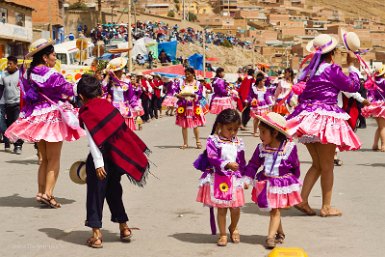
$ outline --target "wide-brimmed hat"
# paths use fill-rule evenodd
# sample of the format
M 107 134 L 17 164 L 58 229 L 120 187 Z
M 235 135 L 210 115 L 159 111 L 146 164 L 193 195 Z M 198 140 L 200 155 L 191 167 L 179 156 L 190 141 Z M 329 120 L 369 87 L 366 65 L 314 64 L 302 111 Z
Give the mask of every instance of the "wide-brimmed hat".
M 385 65 L 384 64 L 380 66 L 379 67 L 376 73 L 376 77 L 380 77 L 384 75 L 385 73 Z
M 355 52 L 359 50 L 361 45 L 360 39 L 359 38 L 357 34 L 353 32 L 349 32 L 344 29 L 341 29 L 341 35 L 342 41 L 346 49 L 350 51 Z
M 118 57 L 113 59 L 108 63 L 107 68 L 111 71 L 118 71 L 124 69 L 127 64 L 127 59 L 122 57 Z
M 270 113 L 260 116 L 258 114 L 257 118 L 262 122 L 275 129 L 283 134 L 287 137 L 290 137 L 290 135 L 287 130 L 287 123 L 285 118 L 279 114 L 274 112 L 268 112 Z
M 318 50 L 321 50 L 323 55 L 324 54 L 327 53 L 335 49 L 338 44 L 338 40 L 332 36 L 331 36 L 327 34 L 321 34 L 317 36 L 307 44 L 306 49 L 309 52 L 314 52 Z
M 69 172 L 70 179 L 75 183 L 78 184 L 85 184 L 87 175 L 86 174 L 86 163 L 83 161 L 76 161 L 76 162 L 72 164 L 70 169 Z
M 54 42 L 53 41 L 42 38 L 35 41 L 30 45 L 28 54 L 24 57 L 27 59 L 32 57 L 38 52 L 49 46 L 54 44 Z

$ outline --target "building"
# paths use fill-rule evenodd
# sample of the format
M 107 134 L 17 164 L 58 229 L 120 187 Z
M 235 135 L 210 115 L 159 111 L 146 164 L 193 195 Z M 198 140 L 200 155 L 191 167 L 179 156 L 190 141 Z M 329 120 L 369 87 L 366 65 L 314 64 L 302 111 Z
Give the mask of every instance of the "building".
M 36 31 L 42 31 L 41 37 L 46 37 L 46 35 L 58 43 L 64 41 L 65 36 L 64 31 L 64 0 L 12 0 L 12 2 L 16 3 L 21 5 L 32 6 L 34 10 L 32 13 L 32 17 L 33 29 Z M 52 28 L 52 35 L 43 32 L 51 31 L 50 30 L 50 24 Z
M 136 2 L 136 9 L 140 12 L 141 12 L 154 15 L 165 16 L 170 12 L 168 11 L 174 10 L 174 5 L 172 0 L 141 0 Z
M 8 0 L 0 0 L 0 58 L 6 57 L 12 55 L 22 58 L 28 51 L 28 47 L 32 39 L 33 32 L 32 31 L 32 14 L 33 8 L 25 5 L 14 3 L 14 1 Z

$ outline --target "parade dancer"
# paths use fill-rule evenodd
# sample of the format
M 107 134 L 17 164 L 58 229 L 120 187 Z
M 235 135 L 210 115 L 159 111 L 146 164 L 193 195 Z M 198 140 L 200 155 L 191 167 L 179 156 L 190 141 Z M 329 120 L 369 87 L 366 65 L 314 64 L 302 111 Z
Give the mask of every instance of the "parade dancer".
M 246 130 L 247 123 L 249 122 L 250 118 L 250 106 L 246 101 L 252 86 L 255 82 L 254 73 L 254 69 L 249 69 L 247 72 L 247 77 L 245 77 L 242 81 L 240 86 L 238 90 L 239 94 L 238 106 L 238 110 L 242 112 L 242 123 L 241 130 Z
M 241 123 L 241 118 L 237 111 L 232 109 L 225 109 L 217 117 L 212 130 L 211 134 L 207 140 L 206 150 L 194 163 L 195 168 L 202 171 L 203 173 L 200 179 L 200 185 L 196 201 L 203 203 L 206 206 L 210 207 L 210 218 L 212 233 L 216 235 L 216 228 L 213 208 L 217 208 L 217 217 L 219 230 L 220 234 L 217 243 L 218 246 L 226 246 L 228 239 L 226 229 L 226 218 L 228 209 L 230 210 L 231 218 L 231 222 L 228 228 L 230 234 L 230 238 L 233 243 L 240 243 L 240 235 L 237 227 L 240 216 L 240 209 L 244 204 L 244 179 L 242 178 L 245 164 L 244 142 L 236 136 Z
M 385 65 L 382 65 L 377 71 L 375 75 L 375 82 L 374 80 L 375 85 L 368 89 L 368 99 L 371 103 L 371 105 L 367 106 L 362 109 L 362 113 L 365 118 L 369 117 L 373 117 L 376 121 L 377 125 L 377 128 L 374 136 L 374 140 L 372 148 L 374 151 L 378 151 L 385 152 Z M 378 147 L 378 145 L 380 139 L 381 145 L 382 146 Z
M 59 208 L 62 206 L 56 200 L 53 195 L 53 191 L 56 184 L 60 168 L 60 158 L 63 141 L 75 141 L 85 134 L 81 128 L 74 129 L 65 122 L 59 109 L 58 101 L 67 101 L 74 96 L 73 85 L 67 82 L 62 75 L 53 68 L 56 62 L 56 55 L 54 51 L 53 42 L 45 39 L 40 39 L 32 43 L 26 58 L 33 58 L 30 67 L 26 72 L 23 66 L 20 71 L 20 87 L 23 93 L 25 104 L 21 111 L 20 116 L 8 129 L 5 134 L 13 143 L 20 139 L 30 142 L 37 142 L 38 148 L 42 156 L 41 164 L 39 165 L 38 178 L 38 192 L 36 196 L 36 200 L 47 205 L 52 208 Z M 77 115 L 77 112 L 70 104 L 66 105 L 67 110 Z
M 271 249 L 275 247 L 277 243 L 283 243 L 285 236 L 282 225 L 281 218 L 281 209 L 286 209 L 302 202 L 300 191 L 301 182 L 299 181 L 300 173 L 300 164 L 295 143 L 288 140 L 288 135 L 285 117 L 273 112 L 256 117 L 260 120 L 259 128 L 260 130 L 260 138 L 262 142 L 257 147 L 251 159 L 246 167 L 245 175 L 255 183 L 252 192 L 252 200 L 263 210 L 270 212 L 270 221 L 267 238 L 265 244 L 266 248 Z M 263 168 L 258 174 L 257 171 L 261 166 Z
M 166 95 L 163 101 L 162 106 L 167 108 L 166 113 L 167 116 L 173 116 L 174 114 L 174 110 L 176 106 L 178 99 L 175 95 L 179 93 L 179 85 L 180 83 L 178 79 L 173 79 L 175 80 L 169 79 L 165 82 L 164 86 L 166 91 Z
M 211 99 L 210 108 L 210 113 L 215 114 L 219 114 L 221 111 L 229 108 L 232 109 L 233 107 L 232 103 L 232 99 L 230 95 L 229 87 L 228 83 L 224 80 L 225 73 L 223 68 L 218 68 L 216 71 L 216 76 L 213 81 L 212 85 L 214 92 L 214 93 Z
M 306 81 L 306 86 L 299 98 L 299 104 L 291 115 L 288 116 L 288 126 L 291 134 L 296 134 L 300 142 L 305 144 L 312 158 L 312 165 L 307 173 L 305 177 L 301 194 L 303 202 L 295 207 L 308 215 L 316 215 L 315 211 L 309 206 L 308 200 L 310 193 L 318 178 L 321 178 L 322 200 L 322 207 L 320 213 L 321 217 L 338 216 L 342 215 L 341 211 L 331 207 L 331 203 L 333 187 L 334 154 L 337 146 L 342 151 L 359 149 L 361 145 L 359 140 L 347 122 L 349 115 L 343 110 L 337 106 L 337 98 L 340 91 L 344 91 L 353 93 L 358 91 L 360 87 L 360 83 L 358 75 L 354 72 L 350 72 L 348 77 L 342 72 L 342 68 L 334 63 L 333 59 L 338 41 L 333 37 L 326 34 L 321 34 L 308 44 L 307 49 L 314 54 L 309 64 L 302 72 L 299 77 L 299 81 Z
M 273 106 L 273 98 L 270 93 L 267 89 L 265 85 L 265 78 L 263 77 L 258 77 L 252 87 L 249 93 L 249 95 L 246 102 L 250 103 L 250 117 L 254 119 L 254 127 L 253 134 L 256 138 L 258 136 L 257 131 L 259 120 L 257 117 L 266 114 L 271 111 L 271 107 Z
M 127 126 L 132 130 L 136 130 L 135 121 L 136 113 L 140 112 L 140 108 L 133 88 L 130 81 L 123 76 L 123 70 L 127 63 L 127 58 L 118 57 L 110 61 L 106 69 L 108 73 L 106 77 L 103 82 L 103 89 L 104 93 L 109 101 L 117 108 L 125 119 Z
M 149 162 L 145 154 L 148 150 L 146 145 L 127 126 L 125 119 L 115 107 L 108 101 L 102 98 L 102 88 L 100 82 L 94 77 L 87 75 L 83 75 L 82 79 L 78 82 L 77 92 L 79 96 L 84 104 L 79 113 L 80 122 L 86 131 L 90 149 L 90 153 L 86 161 L 87 185 L 87 217 L 85 225 L 92 228 L 92 235 L 87 242 L 88 246 L 94 248 L 102 248 L 103 241 L 101 231 L 104 200 L 107 200 L 112 215 L 111 221 L 119 223 L 120 237 L 121 241 L 126 242 L 131 240 L 132 232 L 127 223 L 128 219 L 122 199 L 123 190 L 120 182 L 122 174 L 126 174 L 130 181 L 135 185 L 142 186 L 145 184 L 147 175 L 149 168 Z
M 182 83 L 180 87 L 180 92 L 177 96 L 178 100 L 177 104 L 177 108 L 176 125 L 182 127 L 183 144 L 179 149 L 184 149 L 188 148 L 188 128 L 193 128 L 194 133 L 196 141 L 196 148 L 200 150 L 202 146 L 199 137 L 199 127 L 204 125 L 206 121 L 200 102 L 202 95 L 203 87 L 195 78 L 195 72 L 193 68 L 190 67 L 185 69 L 185 74 L 186 78 Z
M 275 91 L 275 95 L 276 103 L 274 107 L 273 106 L 273 111 L 280 114 L 284 116 L 288 114 L 289 114 L 289 108 L 291 108 L 290 102 L 293 95 L 292 91 L 291 91 L 293 84 L 294 77 L 294 73 L 292 69 L 290 68 L 286 68 L 285 71 L 284 76 L 279 82 Z

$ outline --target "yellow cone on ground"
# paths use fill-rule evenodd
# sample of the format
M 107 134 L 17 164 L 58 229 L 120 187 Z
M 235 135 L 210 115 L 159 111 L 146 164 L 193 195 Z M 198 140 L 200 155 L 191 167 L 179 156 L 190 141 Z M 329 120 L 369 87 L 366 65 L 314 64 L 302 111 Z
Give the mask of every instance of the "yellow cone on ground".
M 308 257 L 308 256 L 305 251 L 301 248 L 277 248 L 279 247 L 275 248 L 269 253 L 268 257 Z

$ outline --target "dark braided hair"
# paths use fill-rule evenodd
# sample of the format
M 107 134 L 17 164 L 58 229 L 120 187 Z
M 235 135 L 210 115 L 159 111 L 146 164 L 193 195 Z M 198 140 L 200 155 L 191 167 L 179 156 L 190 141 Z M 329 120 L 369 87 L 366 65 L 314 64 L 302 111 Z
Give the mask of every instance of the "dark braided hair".
M 216 118 L 215 122 L 212 129 L 211 135 L 215 134 L 217 132 L 217 128 L 219 124 L 223 125 L 227 125 L 233 123 L 241 124 L 241 118 L 239 114 L 236 110 L 228 108 L 219 113 Z
M 30 80 L 30 76 L 33 69 L 35 67 L 42 64 L 45 64 L 45 61 L 43 60 L 43 56 L 46 55 L 48 56 L 54 52 L 54 47 L 51 45 L 49 45 L 33 55 L 33 59 L 27 72 L 27 76 L 28 80 Z

